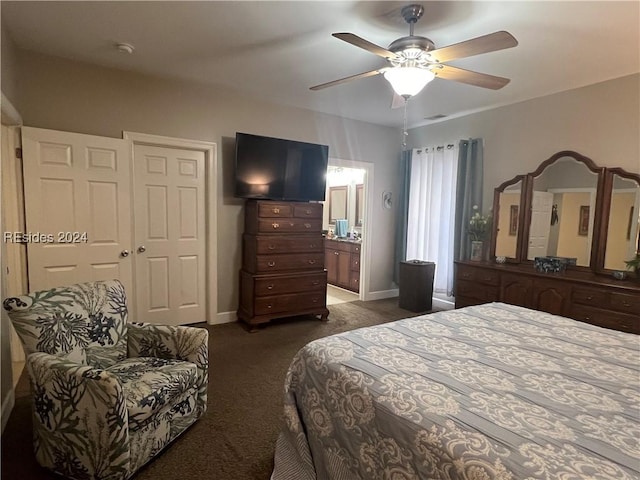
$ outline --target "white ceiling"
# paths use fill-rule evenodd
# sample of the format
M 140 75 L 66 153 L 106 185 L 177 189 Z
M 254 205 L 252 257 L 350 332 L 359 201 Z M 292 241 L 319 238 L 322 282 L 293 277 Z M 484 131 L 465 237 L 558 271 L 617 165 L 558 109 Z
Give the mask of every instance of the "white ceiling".
M 311 86 L 384 66 L 385 60 L 330 36 L 334 32 L 351 32 L 385 48 L 397 38 L 408 34 L 408 27 L 400 15 L 400 8 L 410 2 L 299 1 L 223 2 L 155 2 L 44 1 L 36 2 L 2 0 L 2 24 L 18 47 L 90 63 L 164 77 L 182 78 L 212 84 L 221 84 L 275 102 L 384 125 L 399 126 L 403 124 L 403 109 L 391 109 L 392 89 L 381 75 L 313 92 Z M 519 42 L 518 47 L 450 62 L 454 66 L 511 78 L 511 83 L 501 90 L 493 91 L 437 78 L 409 102 L 409 126 L 428 124 L 427 118 L 441 113 L 452 117 L 612 79 L 640 71 L 640 1 L 551 2 L 538 0 L 525 2 L 451 1 L 422 1 L 426 12 L 415 28 L 415 34 L 427 37 L 439 48 L 500 30 L 508 30 Z M 114 47 L 115 42 L 127 42 L 136 47 L 132 55 L 120 53 Z

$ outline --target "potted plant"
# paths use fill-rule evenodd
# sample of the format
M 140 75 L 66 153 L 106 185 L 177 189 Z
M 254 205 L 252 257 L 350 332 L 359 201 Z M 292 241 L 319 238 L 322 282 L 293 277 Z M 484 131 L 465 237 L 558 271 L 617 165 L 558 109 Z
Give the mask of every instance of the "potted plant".
M 631 260 L 625 261 L 626 267 L 629 271 L 630 270 L 634 271 L 636 275 L 636 279 L 640 279 L 640 252 L 638 252 Z
M 473 206 L 474 213 L 470 219 L 467 231 L 471 239 L 471 250 L 470 259 L 473 261 L 480 261 L 483 259 L 484 241 L 489 237 L 491 229 L 491 214 L 483 215 L 478 210 L 478 205 Z

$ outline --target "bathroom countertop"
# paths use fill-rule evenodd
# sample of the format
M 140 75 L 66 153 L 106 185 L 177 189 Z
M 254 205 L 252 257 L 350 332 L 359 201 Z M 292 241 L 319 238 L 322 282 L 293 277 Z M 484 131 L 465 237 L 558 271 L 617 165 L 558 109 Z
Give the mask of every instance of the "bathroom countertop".
M 344 238 L 332 237 L 334 238 L 324 237 L 328 240 L 331 240 L 339 242 L 352 243 L 358 244 L 362 243 L 362 240 L 360 239 L 356 240 L 348 238 Z

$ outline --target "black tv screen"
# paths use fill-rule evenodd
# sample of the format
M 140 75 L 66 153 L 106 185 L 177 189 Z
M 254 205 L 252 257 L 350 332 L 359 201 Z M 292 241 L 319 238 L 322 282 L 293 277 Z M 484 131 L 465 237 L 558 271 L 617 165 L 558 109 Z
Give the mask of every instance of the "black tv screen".
M 236 136 L 235 182 L 235 197 L 295 201 L 323 201 L 325 197 L 328 156 L 328 146 L 289 140 L 273 138 L 238 132 Z

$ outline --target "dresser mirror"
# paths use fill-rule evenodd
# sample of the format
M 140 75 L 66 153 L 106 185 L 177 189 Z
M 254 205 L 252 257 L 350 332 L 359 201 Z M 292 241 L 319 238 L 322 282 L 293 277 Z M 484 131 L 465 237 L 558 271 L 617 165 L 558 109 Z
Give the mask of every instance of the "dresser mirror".
M 335 223 L 336 219 L 347 219 L 347 208 L 348 186 L 335 186 L 329 188 L 329 206 L 328 210 L 329 214 L 329 223 L 333 226 Z
M 525 178 L 522 174 L 513 179 L 504 183 L 495 189 L 494 196 L 494 204 L 493 208 L 494 216 L 495 233 L 494 237 L 495 245 L 492 245 L 492 249 L 495 253 L 495 257 L 505 257 L 505 261 L 514 262 L 520 258 L 520 231 L 521 217 L 523 213 L 522 204 L 522 197 L 524 189 Z
M 618 270 L 622 271 L 626 270 L 625 262 L 635 257 L 636 252 L 640 251 L 640 175 L 628 173 L 621 169 L 611 169 L 608 173 L 605 184 L 605 190 L 607 210 L 607 221 L 603 225 L 606 229 L 606 238 L 604 238 L 604 271 L 610 271 Z
M 560 152 L 544 162 L 530 177 L 530 189 L 527 200 L 529 207 L 525 228 L 526 248 L 526 260 L 532 261 L 536 257 L 557 256 L 571 259 L 571 264 L 581 267 L 589 267 L 591 262 L 597 207 L 598 187 L 600 183 L 602 168 L 598 168 L 591 160 L 574 152 Z

